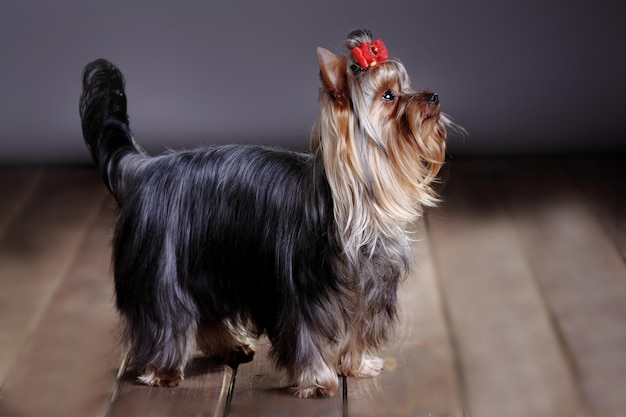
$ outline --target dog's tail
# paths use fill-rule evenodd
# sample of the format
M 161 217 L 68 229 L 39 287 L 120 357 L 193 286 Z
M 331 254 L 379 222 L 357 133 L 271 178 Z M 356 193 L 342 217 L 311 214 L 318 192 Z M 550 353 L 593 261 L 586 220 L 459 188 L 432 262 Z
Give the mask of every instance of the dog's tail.
M 129 154 L 143 155 L 143 151 L 138 147 L 133 138 L 129 125 L 129 119 L 127 113 L 127 102 L 124 87 L 124 78 L 122 73 L 111 63 L 103 59 L 98 59 L 85 66 L 82 77 L 83 91 L 80 100 L 80 113 L 84 140 L 100 172 L 107 187 L 119 201 L 122 197 L 123 190 L 121 188 L 126 186 L 125 181 L 131 173 L 120 173 L 122 159 Z

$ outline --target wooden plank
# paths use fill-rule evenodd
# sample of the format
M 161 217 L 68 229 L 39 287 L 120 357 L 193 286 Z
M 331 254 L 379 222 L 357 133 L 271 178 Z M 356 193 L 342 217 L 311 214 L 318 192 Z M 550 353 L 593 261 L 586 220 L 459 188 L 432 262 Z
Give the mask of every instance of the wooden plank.
M 22 351 L 2 391 L 5 400 L 0 408 L 0 415 L 9 410 L 19 410 L 19 415 L 72 417 L 104 415 L 108 409 L 115 382 L 117 368 L 121 355 L 116 335 L 117 319 L 113 305 L 113 285 L 110 276 L 110 243 L 114 221 L 111 201 L 107 199 L 94 223 L 85 226 L 88 231 L 73 263 L 35 331 Z
M 380 352 L 385 362 L 385 368 L 379 377 L 368 379 L 360 379 L 348 378 L 347 415 L 362 416 L 382 416 L 461 415 L 461 404 L 458 378 L 454 357 L 428 242 L 425 225 L 423 221 L 418 224 L 416 236 L 418 240 L 414 245 L 415 261 L 414 270 L 402 285 L 399 292 L 400 316 L 395 338 L 388 347 Z
M 445 303 L 453 332 L 463 383 L 464 407 L 471 416 L 496 417 L 577 415 L 583 407 L 571 369 L 557 337 L 531 268 L 527 261 L 514 224 L 506 213 L 490 178 L 492 174 L 482 165 L 454 163 L 444 195 L 445 203 L 428 218 L 437 270 L 441 280 Z
M 294 397 L 285 370 L 274 368 L 267 356 L 269 345 L 267 338 L 263 338 L 257 342 L 257 352 L 253 361 L 239 366 L 234 389 L 230 406 L 230 415 L 239 417 L 258 416 L 270 416 L 277 417 L 281 416 L 298 417 L 342 416 L 342 401 L 341 394 L 333 398 L 317 399 L 301 399 Z
M 595 158 L 581 158 L 568 161 L 566 165 L 570 173 L 583 193 L 583 197 L 592 208 L 602 224 L 606 229 L 608 234 L 618 247 L 622 257 L 626 258 L 626 194 L 625 190 L 626 178 L 626 158 L 622 157 L 609 158 L 604 157 L 599 159 Z
M 66 274 L 86 231 L 86 225 L 92 222 L 99 210 L 106 192 L 96 172 L 92 170 L 70 170 L 48 170 L 28 203 L 7 227 L 0 241 L 0 326 L 0 384 L 4 383 L 14 363 L 18 362 L 18 356 L 28 338 L 36 328 L 56 291 Z
M 606 219 L 598 221 L 594 216 L 595 211 L 567 180 L 550 166 L 539 166 L 525 175 L 519 175 L 502 187 L 501 192 L 506 196 L 528 253 L 564 342 L 570 350 L 584 393 L 592 412 L 599 416 L 623 415 L 626 410 L 626 397 L 623 392 L 626 378 L 626 267 L 613 235 L 601 226 Z
M 40 182 L 44 171 L 37 169 L 18 169 L 0 169 L 0 237 L 6 228 L 14 219 L 32 195 Z
M 229 375 L 224 373 L 224 365 L 216 363 L 206 358 L 196 357 L 188 365 L 185 371 L 185 380 L 176 388 L 150 387 L 136 383 L 136 374 L 132 371 L 123 373 L 119 382 L 120 386 L 107 417 L 124 417 L 133 416 L 168 417 L 175 416 L 179 417 L 204 415 L 209 416 L 221 416 L 219 400 L 223 381 L 229 382 Z

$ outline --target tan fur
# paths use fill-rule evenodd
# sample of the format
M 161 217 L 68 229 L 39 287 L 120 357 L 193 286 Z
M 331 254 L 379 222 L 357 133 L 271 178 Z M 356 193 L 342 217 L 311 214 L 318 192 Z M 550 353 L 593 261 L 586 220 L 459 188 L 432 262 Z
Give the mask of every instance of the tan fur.
M 342 307 L 350 312 L 337 351 L 338 370 L 345 376 L 374 377 L 383 369 L 383 360 L 375 355 L 375 351 L 387 340 L 395 319 L 395 294 L 398 276 L 405 276 L 409 265 L 411 241 L 408 227 L 422 215 L 423 208 L 436 205 L 438 198 L 433 186 L 445 159 L 446 126 L 456 127 L 447 116 L 442 114 L 439 102 L 430 100 L 432 92 L 428 90 L 416 91 L 412 89 L 408 74 L 400 62 L 392 60 L 380 63 L 364 72 L 353 73 L 352 68 L 356 61 L 351 57 L 338 56 L 319 47 L 318 54 L 323 85 L 320 92 L 321 113 L 312 135 L 311 147 L 315 156 L 323 160 L 325 172 L 332 192 L 338 239 L 343 245 L 344 257 L 338 261 L 337 271 L 342 271 L 346 282 Z M 351 38 L 346 42 L 349 48 L 372 40 Z M 393 93 L 394 100 L 384 99 L 388 92 Z
M 254 339 L 241 324 L 235 324 L 230 320 L 225 320 L 218 325 L 203 321 L 199 324 L 197 332 L 197 347 L 208 357 L 217 358 L 222 360 L 226 363 L 246 363 L 253 359 L 255 352 Z
M 339 233 L 348 255 L 355 259 L 359 248 L 370 246 L 378 236 L 395 236 L 421 215 L 423 206 L 435 206 L 438 197 L 431 186 L 445 159 L 446 118 L 441 116 L 439 106 L 428 105 L 424 97 L 429 91 L 417 92 L 411 89 L 409 78 L 402 64 L 391 60 L 377 65 L 360 77 L 352 76 L 349 67 L 354 61 L 336 55 L 333 61 L 329 56 L 329 51 L 318 52 L 323 82 L 334 82 L 326 86 L 321 95 L 322 110 L 312 137 L 312 151 L 321 155 L 324 161 L 342 161 L 343 163 L 326 163 L 325 170 L 333 193 L 335 218 L 339 227 Z M 393 104 L 382 100 L 383 93 L 388 90 L 398 95 Z M 344 100 L 346 96 L 350 97 L 351 105 Z

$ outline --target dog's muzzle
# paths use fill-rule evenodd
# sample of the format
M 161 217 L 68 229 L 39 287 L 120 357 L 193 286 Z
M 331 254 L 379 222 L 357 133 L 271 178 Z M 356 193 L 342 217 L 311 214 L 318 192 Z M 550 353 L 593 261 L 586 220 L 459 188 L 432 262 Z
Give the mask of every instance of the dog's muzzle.
M 439 100 L 438 95 L 437 93 L 431 93 L 426 95 L 425 96 L 425 100 L 426 100 L 428 104 L 432 104 L 436 105 L 439 104 Z

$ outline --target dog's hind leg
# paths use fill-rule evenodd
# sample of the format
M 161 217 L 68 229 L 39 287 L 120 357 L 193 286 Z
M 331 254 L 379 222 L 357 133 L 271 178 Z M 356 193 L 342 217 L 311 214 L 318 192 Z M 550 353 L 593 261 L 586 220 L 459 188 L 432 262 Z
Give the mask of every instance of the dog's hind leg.
M 152 386 L 172 387 L 178 385 L 183 379 L 183 370 L 194 348 L 193 337 L 196 325 L 190 322 L 188 328 L 182 323 L 188 320 L 179 316 L 180 321 L 174 326 L 147 322 L 144 317 L 141 323 L 135 322 L 126 318 L 126 331 L 130 350 L 129 355 L 132 366 L 139 373 L 138 382 Z
M 128 338 L 130 342 L 130 353 L 131 363 L 139 373 L 138 382 L 152 386 L 172 387 L 178 385 L 184 378 L 183 371 L 188 359 L 193 352 L 195 345 L 193 338 L 195 331 L 195 320 L 190 316 L 184 313 L 178 312 L 177 316 L 168 322 L 156 322 L 145 316 L 141 318 L 141 322 L 126 320 Z
M 206 356 L 219 359 L 230 365 L 250 362 L 254 358 L 255 352 L 254 339 L 242 324 L 234 323 L 228 319 L 219 322 L 211 321 L 207 319 L 201 319 L 198 324 L 196 338 L 198 347 Z
M 125 246 L 117 246 L 115 271 L 117 306 L 124 323 L 126 340 L 128 344 L 130 364 L 139 374 L 138 382 L 152 386 L 176 386 L 182 381 L 184 365 L 195 347 L 194 338 L 198 314 L 194 301 L 180 284 L 172 245 L 166 244 L 162 246 L 153 245 L 154 253 L 144 251 L 144 257 L 136 256 L 129 250 L 123 250 Z M 117 234 L 118 241 L 125 235 Z

